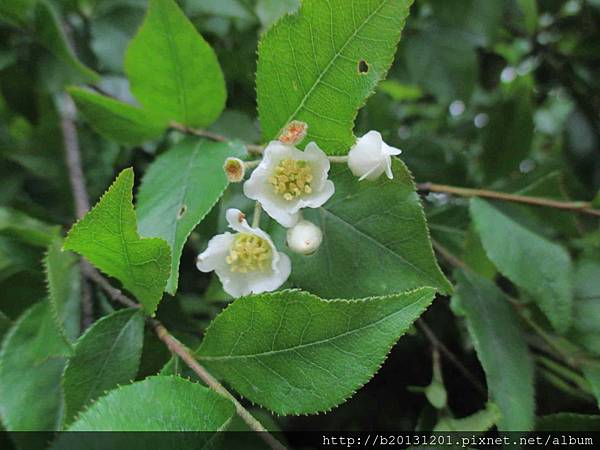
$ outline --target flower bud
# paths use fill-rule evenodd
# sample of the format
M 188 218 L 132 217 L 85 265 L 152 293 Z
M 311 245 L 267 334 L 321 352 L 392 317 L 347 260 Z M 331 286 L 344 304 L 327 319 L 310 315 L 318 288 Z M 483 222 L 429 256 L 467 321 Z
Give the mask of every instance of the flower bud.
M 287 231 L 287 244 L 290 249 L 296 253 L 304 255 L 309 255 L 317 251 L 322 241 L 323 236 L 321 229 L 312 223 L 306 220 L 301 220 L 294 226 Z
M 244 161 L 234 157 L 230 157 L 226 159 L 223 167 L 229 182 L 233 183 L 237 183 L 243 181 L 245 174 L 245 170 Z
M 385 172 L 389 179 L 393 179 L 392 165 L 391 156 L 400 154 L 401 150 L 391 147 L 384 142 L 380 133 L 376 131 L 371 131 L 359 139 L 349 152 L 348 159 L 348 165 L 353 174 L 358 177 L 361 181 L 365 179 L 370 181 L 375 180 Z
M 306 137 L 308 126 L 305 122 L 297 121 L 293 121 L 288 124 L 279 137 L 279 141 L 286 145 L 296 146 Z

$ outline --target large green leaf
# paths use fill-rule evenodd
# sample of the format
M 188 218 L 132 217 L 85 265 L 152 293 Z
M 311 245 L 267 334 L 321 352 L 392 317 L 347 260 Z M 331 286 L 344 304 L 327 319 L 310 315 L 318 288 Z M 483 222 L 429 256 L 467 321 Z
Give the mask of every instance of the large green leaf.
M 222 396 L 196 383 L 173 376 L 156 376 L 113 390 L 96 402 L 80 416 L 78 420 L 69 427 L 68 431 L 217 431 L 223 429 L 231 419 L 235 411 L 234 405 Z M 193 434 L 195 440 L 209 439 L 211 435 Z M 153 433 L 153 439 L 159 437 Z
M 532 296 L 546 315 L 554 328 L 561 332 L 565 332 L 571 324 L 573 299 L 572 288 L 572 266 L 570 256 L 562 247 L 539 236 L 514 220 L 489 202 L 479 199 L 472 199 L 470 205 L 470 213 L 487 255 L 501 273 Z
M 292 119 L 303 121 L 309 125 L 307 142 L 314 139 L 328 154 L 347 153 L 355 141 L 352 131 L 357 111 L 365 102 L 379 81 L 384 78 L 392 62 L 404 23 L 413 0 L 304 0 L 298 14 L 286 16 L 278 22 L 264 35 L 259 45 L 257 75 L 258 108 L 264 140 L 275 139 Z
M 80 333 L 81 277 L 79 266 L 79 258 L 71 252 L 62 252 L 62 239 L 57 237 L 50 245 L 44 260 L 44 264 L 51 308 L 58 330 L 65 335 L 68 341 L 74 341 Z
M 166 119 L 176 121 L 182 124 L 194 127 L 206 127 L 216 120 L 224 108 L 226 95 L 223 75 L 214 52 L 181 11 L 173 0 L 150 0 L 147 14 L 143 24 L 136 36 L 130 44 L 126 55 L 125 66 L 133 94 L 146 109 L 160 115 Z
M 527 431 L 533 428 L 534 408 L 533 365 L 525 343 L 525 338 L 519 326 L 518 318 L 504 294 L 489 280 L 471 271 L 458 272 L 458 283 L 453 300 L 454 307 L 466 316 L 467 325 L 479 359 L 485 372 L 491 399 L 500 409 L 502 416 L 497 428 L 504 431 Z
M 132 192 L 134 180 L 134 171 L 130 168 L 122 171 L 115 181 L 93 209 L 71 228 L 65 240 L 64 248 L 80 253 L 106 274 L 116 278 L 138 299 L 148 313 L 153 314 L 160 300 L 170 272 L 170 248 L 164 240 L 157 238 L 141 238 L 137 232 L 136 217 L 132 202 Z
M 291 277 L 293 284 L 324 298 L 359 298 L 376 295 L 387 295 L 424 286 L 436 287 L 442 293 L 451 292 L 451 286 L 439 269 L 434 257 L 421 204 L 409 172 L 401 161 L 395 160 L 393 164 L 394 179 L 381 178 L 374 182 L 358 180 L 345 165 L 335 165 L 331 171 L 331 178 L 336 187 L 335 195 L 319 210 L 305 210 L 305 217 L 319 226 L 324 233 L 324 241 L 317 252 L 308 257 L 289 252 L 293 269 Z M 279 229 L 280 241 L 283 231 Z
M 424 288 L 401 294 L 358 300 L 323 300 L 313 295 L 299 291 L 285 291 L 239 298 L 213 321 L 197 353 L 199 359 L 211 372 L 223 378 L 245 397 L 280 414 L 314 413 L 331 409 L 348 398 L 375 374 L 392 346 L 431 303 L 435 292 L 434 288 Z
M 53 5 L 48 0 L 38 0 L 35 9 L 35 13 L 36 37 L 41 44 L 47 47 L 50 51 L 76 71 L 85 81 L 96 82 L 101 78 L 98 74 L 86 66 L 79 60 L 70 46 L 65 35 L 58 15 Z
M 49 303 L 44 302 L 37 304 L 24 313 L 5 337 L 0 355 L 0 414 L 4 427 L 9 431 L 47 431 L 60 429 L 63 402 L 60 381 L 65 362 L 64 356 L 68 354 L 68 349 L 62 337 L 56 329 Z
M 119 143 L 130 145 L 136 145 L 161 136 L 166 128 L 166 122 L 140 108 L 76 87 L 72 87 L 68 89 L 82 115 L 95 130 L 106 137 Z
M 191 138 L 183 141 L 159 157 L 148 169 L 143 179 L 138 198 L 137 210 L 140 233 L 145 236 L 159 237 L 165 239 L 171 249 L 172 258 L 171 273 L 166 288 L 167 292 L 173 294 L 177 291 L 180 259 L 185 242 L 192 231 L 204 218 L 220 198 L 228 184 L 223 168 L 224 161 L 229 156 L 243 156 L 243 149 L 233 144 L 211 142 L 195 138 Z
M 63 384 L 65 399 L 65 423 L 70 423 L 78 412 L 109 390 L 114 388 L 121 384 L 126 384 L 136 376 L 140 361 L 143 343 L 144 320 L 140 311 L 133 309 L 125 309 L 104 317 L 95 323 L 76 343 L 73 355 L 68 362 L 64 373 Z

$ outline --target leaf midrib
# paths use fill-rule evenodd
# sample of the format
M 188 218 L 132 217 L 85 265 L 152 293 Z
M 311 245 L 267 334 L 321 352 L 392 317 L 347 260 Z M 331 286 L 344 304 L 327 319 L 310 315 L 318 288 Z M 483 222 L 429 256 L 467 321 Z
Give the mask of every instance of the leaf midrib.
M 363 22 L 357 27 L 351 35 L 333 56 L 325 68 L 321 72 L 309 90 L 305 94 L 296 110 L 293 112 L 281 126 L 279 130 L 278 135 L 282 133 L 287 124 L 291 122 L 304 107 L 308 99 L 316 88 L 318 86 L 345 49 L 350 43 L 354 39 L 367 23 L 369 23 L 373 17 L 377 15 L 377 14 L 389 0 L 383 0 L 377 8 L 367 16 Z
M 199 360 L 212 361 L 224 361 L 240 359 L 254 358 L 273 355 L 290 352 L 294 352 L 299 350 L 323 344 L 343 338 L 377 325 L 385 321 L 393 318 L 407 309 L 422 301 L 426 296 L 428 292 L 424 292 L 422 295 L 409 304 L 405 305 L 397 311 L 393 313 L 361 327 L 346 331 L 335 336 L 322 339 L 305 344 L 302 344 L 277 350 L 272 350 L 251 354 L 238 355 L 212 356 L 198 354 L 196 355 Z

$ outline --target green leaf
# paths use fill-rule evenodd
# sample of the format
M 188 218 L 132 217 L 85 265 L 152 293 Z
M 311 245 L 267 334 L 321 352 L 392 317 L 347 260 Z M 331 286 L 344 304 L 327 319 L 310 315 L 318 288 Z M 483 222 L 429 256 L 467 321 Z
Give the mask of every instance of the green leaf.
M 592 207 L 596 208 L 600 208 L 600 191 L 599 191 L 594 198 L 591 203 Z
M 0 210 L 0 234 L 16 238 L 31 245 L 45 247 L 50 244 L 54 237 L 58 235 L 60 227 L 47 224 L 29 216 L 17 210 L 1 207 Z
M 534 418 L 534 407 L 533 366 L 517 316 L 503 293 L 490 281 L 473 272 L 458 272 L 458 283 L 453 300 L 457 309 L 465 314 L 469 333 L 472 338 L 477 354 L 485 372 L 491 399 L 500 409 L 503 417 L 498 424 L 499 431 L 517 430 L 524 431 L 532 430 Z
M 59 429 L 61 419 L 63 402 L 60 381 L 65 362 L 63 355 L 69 352 L 64 341 L 56 329 L 49 303 L 43 302 L 35 305 L 24 313 L 5 337 L 0 355 L 0 416 L 7 431 L 49 431 Z
M 283 17 L 263 37 L 259 45 L 257 74 L 256 78 L 259 115 L 265 141 L 275 139 L 293 119 L 308 123 L 307 142 L 314 140 L 329 154 L 346 154 L 355 141 L 352 131 L 357 111 L 371 94 L 379 81 L 384 78 L 392 62 L 412 0 L 356 0 L 348 4 L 347 0 L 304 0 L 298 14 Z
M 334 196 L 318 210 L 305 210 L 305 217 L 320 227 L 326 238 L 317 252 L 308 257 L 289 252 L 293 269 L 291 277 L 293 284 L 324 298 L 359 298 L 376 295 L 387 295 L 424 286 L 436 287 L 441 293 L 449 293 L 452 287 L 441 272 L 434 257 L 421 204 L 409 172 L 401 161 L 395 159 L 393 164 L 394 180 L 381 177 L 374 182 L 358 180 L 345 165 L 334 165 L 329 176 L 337 188 Z M 283 241 L 283 230 L 279 228 L 279 240 Z M 278 247 L 285 249 L 283 243 Z
M 588 351 L 600 357 L 600 329 L 598 325 L 598 319 L 600 316 L 600 284 L 598 281 L 600 278 L 600 258 L 585 257 L 576 262 L 574 277 L 574 287 L 575 295 L 573 323 L 568 335 L 571 340 Z
M 600 415 L 590 415 L 571 413 L 558 413 L 539 417 L 536 419 L 536 431 L 545 431 L 549 432 L 566 431 L 582 431 L 586 432 L 595 431 L 600 431 Z
M 228 184 L 223 168 L 224 161 L 229 156 L 241 157 L 245 151 L 240 147 L 233 144 L 211 142 L 194 138 L 190 138 L 183 141 L 170 150 L 161 155 L 148 169 L 143 179 L 139 192 L 137 209 L 140 233 L 147 236 L 164 238 L 171 250 L 172 258 L 171 273 L 165 290 L 173 295 L 177 290 L 180 260 L 184 244 L 192 231 L 204 218 L 220 198 Z
M 450 431 L 463 432 L 486 432 L 499 422 L 502 416 L 498 407 L 492 403 L 488 403 L 484 409 L 469 416 L 457 419 L 457 418 L 446 417 L 441 419 L 436 425 L 433 431 L 436 432 L 446 432 Z
M 98 74 L 83 64 L 77 57 L 69 44 L 62 28 L 58 14 L 51 3 L 45 0 L 38 0 L 35 9 L 35 15 L 36 37 L 41 45 L 45 46 L 54 54 L 72 68 L 87 81 L 92 82 L 97 82 L 101 78 Z
M 137 299 L 143 306 L 146 313 L 153 314 L 160 300 L 170 272 L 170 252 L 168 244 L 160 238 L 141 238 L 137 232 L 136 217 L 132 202 L 132 192 L 134 180 L 134 171 L 130 168 L 122 171 L 115 181 L 92 210 L 71 228 L 65 240 L 64 248 L 74 251 L 84 256 L 97 267 L 108 275 L 117 278 Z
M 216 120 L 224 108 L 226 95 L 224 77 L 214 52 L 181 11 L 173 0 L 150 0 L 148 11 L 143 24 L 135 38 L 131 42 L 126 54 L 125 69 L 131 85 L 131 91 L 142 105 L 149 111 L 159 114 L 167 120 L 172 120 L 191 127 L 206 127 Z
M 136 376 L 139 366 L 143 343 L 144 319 L 140 311 L 133 309 L 125 309 L 104 317 L 99 320 L 80 337 L 75 346 L 73 355 L 68 362 L 63 377 L 63 385 L 65 397 L 65 424 L 70 423 L 78 412 L 109 390 L 115 388 L 120 384 L 128 383 Z
M 222 430 L 228 423 L 235 412 L 235 406 L 224 397 L 198 384 L 176 377 L 156 376 L 113 390 L 97 401 L 79 417 L 77 421 L 69 427 L 69 431 L 214 431 Z M 211 435 L 194 434 L 194 440 L 210 439 Z
M 71 86 L 68 90 L 82 115 L 95 130 L 107 138 L 126 145 L 136 145 L 160 137 L 166 129 L 166 122 L 157 118 L 144 110 L 128 104 L 101 95 L 95 94 L 87 90 Z
M 81 276 L 79 268 L 79 258 L 71 252 L 62 252 L 62 239 L 57 237 L 50 245 L 44 260 L 44 264 L 52 314 L 58 330 L 65 335 L 67 341 L 74 341 L 80 333 L 81 280 Z
M 25 24 L 30 19 L 33 14 L 33 9 L 37 0 L 4 0 L 0 2 L 0 19 L 17 26 Z
M 528 33 L 533 35 L 537 29 L 538 21 L 538 9 L 536 0 L 517 0 L 517 4 L 519 8 L 522 15 L 523 24 L 525 29 Z
M 501 273 L 532 296 L 557 331 L 565 332 L 571 324 L 573 299 L 572 286 L 572 266 L 569 254 L 560 246 L 541 237 L 518 223 L 487 201 L 475 198 L 470 202 L 470 212 L 487 255 Z
M 391 347 L 432 302 L 435 291 L 431 288 L 424 288 L 397 295 L 359 300 L 323 300 L 313 295 L 299 291 L 284 291 L 241 298 L 233 303 L 212 322 L 197 353 L 199 360 L 215 375 L 223 378 L 245 397 L 279 414 L 314 413 L 327 410 L 343 402 L 374 375 L 383 362 Z
M 582 371 L 585 378 L 590 385 L 592 392 L 596 398 L 599 409 L 600 407 L 600 362 L 594 362 L 592 363 L 586 363 L 582 365 Z

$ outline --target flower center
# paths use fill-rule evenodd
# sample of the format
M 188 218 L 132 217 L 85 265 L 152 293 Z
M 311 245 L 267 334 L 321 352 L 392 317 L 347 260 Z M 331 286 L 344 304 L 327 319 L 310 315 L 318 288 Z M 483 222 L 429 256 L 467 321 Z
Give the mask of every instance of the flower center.
M 305 193 L 309 195 L 312 191 L 311 183 L 313 179 L 312 171 L 310 166 L 306 161 L 290 159 L 286 159 L 279 162 L 273 174 L 268 181 L 273 187 L 275 193 L 281 195 L 284 199 L 289 201 Z
M 236 272 L 245 273 L 257 271 L 263 271 L 270 266 L 272 258 L 272 252 L 271 247 L 267 241 L 255 235 L 247 233 L 238 233 L 227 257 L 226 261 L 230 266 L 232 272 Z

